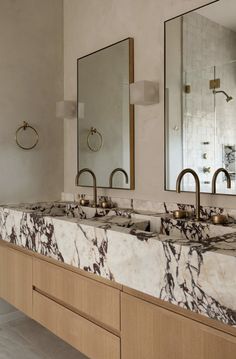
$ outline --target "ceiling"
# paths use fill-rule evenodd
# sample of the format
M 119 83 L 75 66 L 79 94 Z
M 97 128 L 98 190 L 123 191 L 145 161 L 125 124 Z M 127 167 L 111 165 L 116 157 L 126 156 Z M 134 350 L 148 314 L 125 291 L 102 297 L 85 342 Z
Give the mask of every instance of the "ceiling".
M 198 13 L 221 25 L 226 27 L 236 32 L 236 0 L 220 0 L 220 1 L 210 5 L 206 6 L 199 10 L 197 10 L 197 14 Z

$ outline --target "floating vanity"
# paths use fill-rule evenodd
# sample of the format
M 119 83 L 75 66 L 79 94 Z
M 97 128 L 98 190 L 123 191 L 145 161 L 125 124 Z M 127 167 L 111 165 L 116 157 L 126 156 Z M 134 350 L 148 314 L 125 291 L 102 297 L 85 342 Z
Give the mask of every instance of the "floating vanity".
M 176 209 L 184 208 L 191 214 L 195 208 L 191 206 L 133 201 L 129 208 L 106 209 L 83 207 L 75 203 L 60 202 L 5 206 L 0 206 L 0 233 L 1 237 L 0 256 L 0 296 L 65 340 L 92 359 L 119 358 L 125 359 L 142 358 L 188 358 L 192 345 L 196 345 L 196 358 L 235 358 L 236 344 L 236 281 L 233 276 L 236 266 L 236 226 L 234 222 L 234 211 L 226 211 L 220 208 L 201 208 L 201 215 L 206 220 L 199 222 L 189 219 L 174 219 L 171 212 Z M 209 222 L 210 215 L 224 212 L 232 223 L 224 226 L 215 226 Z M 187 339 L 192 336 L 191 346 Z M 180 339 L 184 346 L 179 347 Z M 172 347 L 168 344 L 172 340 Z

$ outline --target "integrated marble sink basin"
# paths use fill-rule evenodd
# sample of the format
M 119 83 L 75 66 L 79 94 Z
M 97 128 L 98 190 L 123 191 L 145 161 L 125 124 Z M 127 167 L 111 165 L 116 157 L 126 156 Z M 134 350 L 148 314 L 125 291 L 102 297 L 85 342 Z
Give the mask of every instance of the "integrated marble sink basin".
M 40 215 L 50 216 L 55 217 L 66 216 L 66 205 L 65 203 L 55 202 L 41 202 L 37 203 L 27 203 L 13 204 L 1 205 L 0 207 L 5 208 L 7 208 L 18 211 L 22 211 L 26 213 L 32 213 Z
M 26 213 L 32 213 L 36 215 L 53 217 L 64 220 L 72 220 L 78 223 L 82 223 L 90 222 L 87 224 L 108 229 L 118 227 L 126 228 L 159 234 L 177 239 L 192 242 L 203 242 L 216 237 L 236 232 L 236 223 L 233 222 L 222 225 L 214 225 L 209 219 L 204 221 L 195 221 L 192 219 L 175 219 L 171 213 L 157 213 L 137 212 L 131 209 L 126 209 L 116 208 L 108 209 L 88 207 L 82 206 L 75 202 L 57 202 L 44 202 L 32 204 L 21 204 L 2 206 L 1 207 L 22 211 Z
M 211 220 L 200 221 L 196 221 L 192 219 L 174 219 L 171 215 L 167 216 L 162 216 L 161 221 L 161 228 L 160 232 L 165 235 L 170 236 L 178 237 L 181 239 L 197 242 L 203 242 L 213 238 L 218 237 L 232 233 L 236 233 L 236 224 L 232 222 L 222 225 L 218 225 L 212 224 Z
M 123 215 L 123 212 L 117 215 L 114 209 L 108 209 L 88 207 L 82 206 L 77 203 L 73 202 L 41 202 L 33 204 L 29 204 L 21 203 L 23 204 L 1 205 L 0 207 L 12 209 L 18 211 L 22 211 L 25 213 L 31 213 L 37 216 L 46 216 L 58 218 L 64 220 L 69 220 L 73 219 L 77 222 L 83 221 L 84 223 L 87 219 L 92 225 L 93 223 L 102 227 L 109 228 L 116 226 L 126 228 L 135 229 L 143 231 L 150 231 L 150 222 L 146 217 L 145 219 L 133 218 L 129 215 Z
M 122 227 L 136 229 L 144 231 L 149 231 L 150 226 L 150 222 L 148 220 L 136 219 L 129 218 L 127 217 L 110 215 L 111 216 L 107 215 L 105 216 L 92 218 L 91 221 L 98 222 L 102 224 L 107 225 L 113 226 L 113 225 Z

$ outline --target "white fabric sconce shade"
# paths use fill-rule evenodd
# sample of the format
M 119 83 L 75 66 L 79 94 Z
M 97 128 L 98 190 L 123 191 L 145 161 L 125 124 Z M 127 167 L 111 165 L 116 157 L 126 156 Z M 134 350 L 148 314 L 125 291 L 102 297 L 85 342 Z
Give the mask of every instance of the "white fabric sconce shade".
M 56 103 L 56 117 L 59 118 L 63 119 L 65 118 L 70 119 L 74 119 L 76 116 L 76 101 L 72 101 L 66 100 L 68 101 L 60 101 Z
M 130 103 L 136 105 L 142 105 L 146 106 L 147 105 L 151 105 L 159 103 L 159 87 L 157 82 L 142 80 L 144 81 L 140 81 L 130 84 Z
M 84 119 L 85 115 L 85 104 L 81 102 L 79 102 L 78 107 L 78 118 L 80 119 Z

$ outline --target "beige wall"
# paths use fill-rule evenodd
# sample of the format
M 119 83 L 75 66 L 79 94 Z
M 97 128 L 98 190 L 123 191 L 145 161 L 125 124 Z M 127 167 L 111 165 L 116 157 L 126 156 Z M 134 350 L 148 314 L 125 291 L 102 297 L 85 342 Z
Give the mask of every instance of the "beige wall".
M 136 144 L 135 150 L 136 154 L 136 187 L 135 191 L 109 191 L 105 193 L 121 197 L 132 197 L 146 199 L 187 202 L 194 202 L 193 194 L 178 194 L 164 191 L 164 93 L 163 89 L 164 77 L 164 20 L 210 2 L 201 0 L 86 0 L 64 0 L 64 84 L 65 98 L 76 99 L 76 58 L 129 36 L 134 37 L 135 43 L 135 80 L 158 80 L 160 84 L 160 104 L 146 107 L 136 106 L 136 132 L 135 136 Z M 65 122 L 65 163 L 64 192 L 78 192 L 85 189 L 75 188 L 74 181 L 76 170 L 76 120 Z M 212 204 L 230 206 L 236 205 L 236 197 L 202 195 L 202 204 Z
M 56 101 L 63 98 L 63 0 L 0 0 L 0 152 L 0 203 L 7 202 L 34 201 L 39 200 L 58 199 L 63 188 L 63 122 L 55 118 L 55 105 Z M 17 127 L 22 124 L 23 120 L 29 122 L 38 130 L 40 137 L 39 145 L 31 151 L 24 151 L 17 147 L 14 138 Z
M 63 121 L 59 122 L 55 117 L 55 105 L 56 101 L 63 98 L 63 0 L 0 0 L 0 170 L 0 203 L 58 199 L 63 188 Z M 39 145 L 34 150 L 24 151 L 17 147 L 14 138 L 17 127 L 22 124 L 23 120 L 27 121 L 37 129 L 40 135 Z M 0 299 L 0 320 L 6 317 L 3 315 L 17 310 Z

